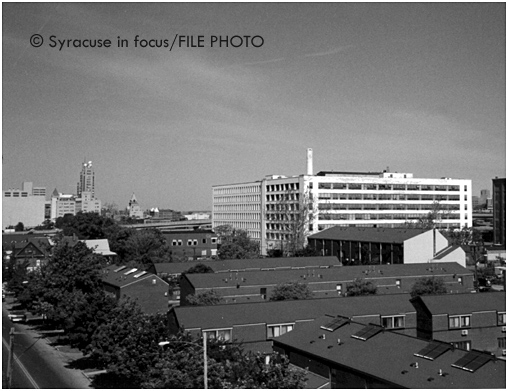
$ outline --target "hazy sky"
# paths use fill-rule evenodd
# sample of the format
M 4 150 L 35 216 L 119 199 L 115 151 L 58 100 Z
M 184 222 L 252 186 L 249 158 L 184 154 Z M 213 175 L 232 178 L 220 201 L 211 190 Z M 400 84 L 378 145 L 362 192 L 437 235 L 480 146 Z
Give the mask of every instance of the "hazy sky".
M 306 147 L 314 148 L 314 172 L 322 170 L 361 171 L 380 171 L 389 166 L 392 171 L 415 173 L 415 177 L 448 177 L 473 179 L 473 194 L 479 195 L 480 189 L 492 187 L 491 178 L 506 176 L 506 128 L 505 3 L 473 3 L 383 4 L 365 3 L 287 4 L 215 4 L 55 3 L 49 4 L 3 3 L 3 181 L 3 188 L 20 187 L 22 180 L 68 193 L 75 192 L 83 159 L 94 161 L 97 197 L 125 208 L 133 192 L 144 209 L 156 206 L 181 210 L 211 209 L 211 185 L 258 180 L 269 174 L 297 175 L 305 173 Z M 173 41 L 175 35 L 203 35 L 205 47 L 183 48 L 134 48 L 134 37 Z M 258 35 L 265 40 L 261 48 L 210 47 L 211 36 Z M 60 39 L 111 39 L 111 48 L 50 48 L 50 35 Z M 30 46 L 30 37 L 37 33 L 45 39 L 41 47 Z M 129 48 L 117 48 L 117 37 L 128 40 Z

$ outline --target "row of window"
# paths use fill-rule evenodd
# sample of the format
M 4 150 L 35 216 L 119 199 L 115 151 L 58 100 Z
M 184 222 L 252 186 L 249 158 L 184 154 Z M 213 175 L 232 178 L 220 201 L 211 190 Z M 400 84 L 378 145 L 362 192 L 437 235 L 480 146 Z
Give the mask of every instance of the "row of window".
M 235 203 L 256 202 L 260 202 L 260 195 L 234 195 L 232 196 L 218 196 L 214 197 L 214 204 L 217 203 Z
M 196 239 L 188 239 L 187 242 L 187 246 L 197 246 L 198 244 L 198 240 Z M 179 239 L 173 239 L 172 242 L 172 246 L 181 246 L 183 245 L 183 241 Z M 217 242 L 217 238 L 215 237 L 209 239 L 211 244 L 216 244 Z M 207 244 L 207 238 L 202 238 L 202 244 Z
M 301 198 L 300 197 L 299 193 L 290 193 L 286 194 L 267 194 L 266 197 L 266 201 L 269 202 L 282 202 L 297 201 Z
M 459 315 L 449 316 L 449 329 L 471 328 L 471 315 L 467 314 L 468 315 Z M 503 326 L 501 325 L 506 325 L 506 312 L 499 312 L 497 318 L 497 324 Z
M 4 192 L 4 197 L 20 197 L 20 193 L 18 192 Z M 21 197 L 28 197 L 28 193 L 26 192 L 22 192 L 21 195 Z
M 259 185 L 250 185 L 248 186 L 238 186 L 232 187 L 218 188 L 214 188 L 213 190 L 213 194 L 215 195 L 232 194 L 255 193 L 260 193 L 261 186 Z
M 363 183 L 365 184 L 357 183 L 322 183 L 318 183 L 318 189 L 350 190 L 392 190 L 399 191 L 397 190 L 406 191 L 460 191 L 460 185 L 427 185 L 405 184 L 385 184 Z M 463 190 L 467 191 L 467 186 L 465 185 Z
M 380 204 L 376 203 L 363 204 L 365 203 L 318 203 L 318 210 L 350 210 L 423 210 L 430 211 L 432 204 L 418 204 L 384 203 Z M 460 210 L 460 204 L 444 204 L 439 206 L 443 211 L 448 210 Z M 465 209 L 467 210 L 467 206 Z
M 427 201 L 460 201 L 460 195 L 449 195 L 427 194 L 381 194 L 371 193 L 367 194 L 359 193 L 318 193 L 318 199 L 323 200 L 327 199 L 332 200 L 386 200 L 409 201 L 418 200 Z M 464 202 L 468 197 L 464 194 Z
M 401 220 L 403 221 L 416 219 L 420 218 L 424 216 L 424 214 L 419 215 L 407 214 L 341 214 L 336 214 L 329 213 L 325 214 L 318 214 L 318 220 L 381 220 Z M 445 215 L 439 216 L 443 220 L 460 220 L 460 214 L 449 213 Z M 467 218 L 467 215 L 464 217 Z
M 237 211 L 246 211 L 255 210 L 259 211 L 260 209 L 260 204 L 254 203 L 250 204 L 238 204 L 218 205 L 214 205 L 214 212 L 218 212 Z
M 285 192 L 290 191 L 295 191 L 299 190 L 299 183 L 282 183 L 284 184 L 279 184 L 267 185 L 266 187 L 266 191 L 269 192 L 277 192 L 281 191 Z

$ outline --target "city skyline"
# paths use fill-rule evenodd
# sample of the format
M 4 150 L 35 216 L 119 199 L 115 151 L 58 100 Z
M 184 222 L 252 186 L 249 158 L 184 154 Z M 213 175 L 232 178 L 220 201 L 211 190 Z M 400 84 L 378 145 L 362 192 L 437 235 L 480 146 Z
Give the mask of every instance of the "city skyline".
M 304 175 L 306 147 L 314 150 L 314 173 L 326 170 L 349 171 L 381 171 L 389 166 L 392 171 L 409 172 L 420 178 L 461 177 L 473 181 L 473 196 L 492 187 L 492 178 L 506 176 L 505 114 L 505 3 L 363 4 L 162 4 L 89 4 L 49 3 L 33 4 L 4 3 L 3 14 L 3 188 L 17 188 L 24 181 L 73 194 L 83 156 L 94 163 L 96 196 L 104 203 L 115 202 L 123 209 L 134 192 L 144 210 L 155 206 L 180 210 L 211 209 L 212 185 L 255 180 L 269 174 Z M 206 37 L 206 47 L 165 49 L 132 47 L 136 35 L 146 39 L 173 39 L 174 34 Z M 265 44 L 258 48 L 210 48 L 211 35 L 261 35 Z M 112 39 L 112 48 L 50 48 L 49 36 L 65 39 Z M 30 36 L 40 34 L 46 43 L 38 48 L 30 46 Z M 115 48 L 117 37 L 129 40 L 129 48 Z

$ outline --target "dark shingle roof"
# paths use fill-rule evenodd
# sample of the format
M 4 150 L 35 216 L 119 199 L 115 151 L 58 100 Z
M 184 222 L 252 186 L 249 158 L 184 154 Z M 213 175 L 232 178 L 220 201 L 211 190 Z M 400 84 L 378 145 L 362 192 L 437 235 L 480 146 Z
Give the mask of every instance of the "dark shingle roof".
M 231 304 L 208 306 L 175 307 L 173 310 L 177 317 L 179 323 L 187 329 L 198 328 L 210 328 L 231 327 L 235 325 L 241 325 L 261 323 L 274 324 L 315 319 L 326 314 L 335 315 L 339 314 L 350 317 L 355 316 L 378 315 L 394 315 L 406 313 L 414 313 L 415 309 L 410 302 L 410 294 L 396 294 L 394 295 L 376 295 L 360 297 L 342 297 L 302 300 L 280 301 L 273 301 L 253 303 Z
M 440 389 L 455 388 L 505 388 L 506 378 L 506 364 L 503 360 L 490 361 L 472 373 L 450 366 L 464 356 L 467 352 L 460 349 L 450 349 L 432 361 L 413 356 L 429 345 L 428 341 L 389 331 L 380 332 L 371 338 L 365 341 L 350 337 L 366 326 L 359 323 L 352 322 L 341 327 L 332 332 L 325 331 L 319 327 L 333 319 L 330 317 L 323 317 L 315 321 L 302 324 L 294 330 L 274 339 L 274 346 L 289 346 L 309 355 L 319 358 L 321 362 L 330 362 L 348 368 L 357 373 L 363 373 L 375 378 L 382 379 L 392 384 L 408 388 L 436 388 Z M 439 376 L 440 369 L 446 376 Z M 416 361 L 419 368 L 412 366 Z M 336 343 L 340 339 L 341 344 Z M 321 338 L 324 333 L 325 339 Z
M 506 299 L 505 292 L 484 292 L 486 293 L 464 294 L 456 294 L 436 295 L 422 296 L 411 300 L 420 300 L 425 305 L 432 315 L 447 314 L 452 314 L 450 315 L 473 313 L 473 312 L 493 310 L 494 311 L 506 311 Z
M 320 257 L 289 257 L 273 258 L 251 259 L 218 260 L 216 261 L 200 261 L 173 263 L 155 263 L 154 265 L 157 273 L 179 274 L 198 264 L 204 264 L 210 267 L 216 272 L 223 272 L 233 270 L 260 270 L 264 268 L 288 268 L 302 267 L 339 266 L 340 262 L 336 257 L 332 256 Z
M 139 276 L 138 275 L 143 272 L 143 270 L 130 267 L 126 267 L 123 269 L 116 272 L 121 266 L 116 265 L 112 265 L 107 267 L 103 269 L 101 277 L 103 282 L 111 285 L 117 287 L 121 288 L 127 285 L 138 282 L 147 278 L 155 278 L 162 281 L 159 277 L 151 273 L 146 272 Z M 124 274 L 132 269 L 136 269 L 135 271 L 128 274 Z M 165 281 L 164 284 L 168 284 Z
M 473 273 L 455 262 L 430 263 L 415 264 L 378 265 L 372 266 L 363 265 L 357 266 L 346 266 L 323 269 L 287 270 L 220 273 L 196 274 L 189 274 L 185 276 L 195 288 L 229 287 L 238 283 L 242 286 L 262 285 L 263 286 L 276 285 L 280 283 L 292 281 L 303 281 L 309 284 L 331 281 L 352 281 L 357 278 L 367 278 L 371 279 L 391 277 L 419 277 L 453 275 L 469 275 Z
M 428 231 L 428 229 L 406 228 L 377 228 L 367 227 L 363 228 L 355 227 L 332 227 L 310 236 L 309 239 L 322 239 L 335 240 L 356 241 L 382 243 L 402 243 L 405 241 Z

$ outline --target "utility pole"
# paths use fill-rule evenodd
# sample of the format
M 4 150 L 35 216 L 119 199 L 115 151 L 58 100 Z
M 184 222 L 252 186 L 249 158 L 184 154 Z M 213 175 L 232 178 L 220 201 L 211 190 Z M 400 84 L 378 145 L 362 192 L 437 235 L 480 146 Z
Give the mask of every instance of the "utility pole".
M 207 371 L 208 373 L 207 358 L 207 337 L 206 333 L 203 333 L 203 348 L 204 368 L 204 389 L 208 389 L 208 376 Z
M 9 352 L 7 370 L 7 388 L 10 389 L 12 388 L 12 372 L 13 366 L 14 350 L 13 352 L 14 344 L 14 338 L 15 330 L 12 326 L 9 335 Z

